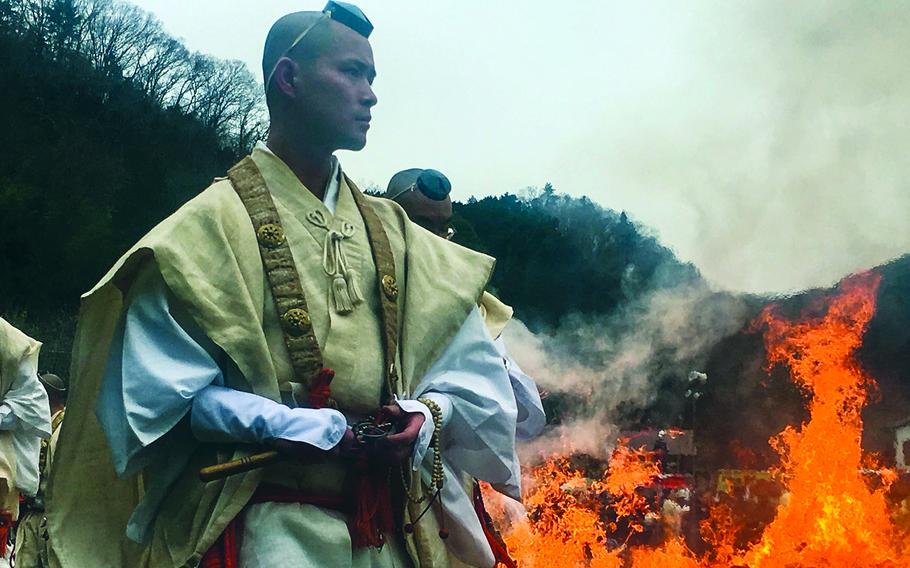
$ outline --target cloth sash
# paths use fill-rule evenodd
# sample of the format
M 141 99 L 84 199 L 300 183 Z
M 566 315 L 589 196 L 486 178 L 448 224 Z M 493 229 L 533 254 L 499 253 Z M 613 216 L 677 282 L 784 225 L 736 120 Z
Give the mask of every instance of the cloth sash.
M 331 509 L 346 513 L 351 513 L 350 503 L 340 498 L 307 493 L 276 485 L 261 484 L 250 500 L 246 508 L 229 523 L 224 532 L 204 556 L 200 564 L 200 568 L 238 568 L 245 514 L 250 505 L 272 502 L 277 503 L 285 503 L 308 504 Z

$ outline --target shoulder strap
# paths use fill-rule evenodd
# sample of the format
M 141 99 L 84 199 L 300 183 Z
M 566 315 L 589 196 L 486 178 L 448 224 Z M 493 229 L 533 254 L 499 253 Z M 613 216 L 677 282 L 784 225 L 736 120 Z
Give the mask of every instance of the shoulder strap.
M 296 381 L 308 386 L 323 367 L 322 353 L 312 327 L 308 308 L 292 253 L 288 245 L 278 212 L 260 172 L 252 159 L 248 156 L 228 171 L 228 176 L 250 217 L 255 231 L 264 268 L 280 321 Z
M 365 197 L 349 178 L 345 178 L 364 221 L 371 244 L 372 252 L 377 271 L 377 278 L 382 309 L 383 336 L 385 361 L 385 378 L 388 397 L 400 390 L 399 375 L 395 365 L 399 339 L 398 324 L 398 304 L 399 290 L 397 281 L 393 251 L 390 242 L 379 217 L 370 205 Z

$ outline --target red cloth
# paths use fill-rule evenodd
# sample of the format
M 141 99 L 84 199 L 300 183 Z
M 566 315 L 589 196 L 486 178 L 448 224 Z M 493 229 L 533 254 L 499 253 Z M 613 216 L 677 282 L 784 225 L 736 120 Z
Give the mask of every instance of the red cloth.
M 334 369 L 326 368 L 322 368 L 313 379 L 308 396 L 308 401 L 311 407 L 315 409 L 319 409 L 326 406 L 331 395 L 331 390 L 330 385 L 335 375 Z
M 0 511 L 0 557 L 5 557 L 6 553 L 10 534 L 13 524 L 12 513 L 5 511 Z
M 499 533 L 493 525 L 492 520 L 485 508 L 482 495 L 479 484 L 475 480 L 473 491 L 473 499 L 475 511 L 480 521 L 484 533 L 495 558 L 497 567 L 501 565 L 507 568 L 517 568 L 517 564 L 515 560 L 511 558 L 506 545 Z
M 349 522 L 349 529 L 354 548 L 381 547 L 384 542 L 384 534 L 395 530 L 391 504 L 391 493 L 389 485 L 390 472 L 387 466 L 379 467 L 367 462 L 364 457 L 355 464 L 354 473 L 355 477 L 353 515 Z M 313 379 L 309 392 L 309 403 L 312 408 L 322 408 L 327 405 L 331 394 L 330 385 L 335 375 L 334 369 L 322 368 Z
M 216 542 L 206 553 L 201 561 L 200 568 L 238 568 L 244 518 L 246 508 L 230 522 L 223 533 Z M 247 505 L 269 502 L 308 504 L 345 511 L 345 505 L 341 498 L 330 498 L 323 495 L 309 494 L 284 487 L 266 484 L 261 484 Z
M 329 508 L 343 512 L 348 512 L 350 506 L 340 497 L 330 497 L 323 495 L 309 494 L 304 492 L 281 486 L 268 484 L 261 484 L 248 504 L 255 504 L 271 502 L 280 503 L 288 503 L 309 504 L 325 508 Z
M 242 512 L 229 523 L 225 530 L 215 543 L 206 553 L 203 557 L 200 564 L 200 568 L 239 568 L 239 562 L 240 538 L 241 540 L 244 513 Z
M 380 547 L 385 543 L 384 534 L 394 531 L 394 521 L 391 503 L 390 470 L 389 466 L 378 466 L 362 458 L 356 462 L 354 472 L 355 488 L 354 492 L 355 498 L 353 517 L 349 523 L 353 548 Z

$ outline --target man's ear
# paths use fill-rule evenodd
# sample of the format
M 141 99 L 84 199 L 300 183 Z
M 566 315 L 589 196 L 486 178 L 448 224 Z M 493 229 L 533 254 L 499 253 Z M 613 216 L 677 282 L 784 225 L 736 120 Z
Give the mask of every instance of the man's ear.
M 284 57 L 277 61 L 275 75 L 273 81 L 277 89 L 286 96 L 290 98 L 295 98 L 297 94 L 300 67 L 298 63 L 289 57 Z

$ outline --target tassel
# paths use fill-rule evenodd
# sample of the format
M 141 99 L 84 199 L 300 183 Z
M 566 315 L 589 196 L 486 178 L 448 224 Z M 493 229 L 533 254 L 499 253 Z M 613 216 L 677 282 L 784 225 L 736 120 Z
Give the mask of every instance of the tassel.
M 363 296 L 360 290 L 356 272 L 351 269 L 346 275 L 347 288 L 352 301 L 355 306 L 363 302 Z
M 335 375 L 334 370 L 327 368 L 323 368 L 318 371 L 311 384 L 308 399 L 309 405 L 315 409 L 320 409 L 325 407 L 328 403 L 331 393 L 330 385 Z
M 365 458 L 361 458 L 355 466 L 356 476 L 356 493 L 353 516 L 349 530 L 354 548 L 374 547 L 381 548 L 385 541 L 384 533 L 391 533 L 394 529 L 389 481 L 389 469 L 385 467 L 371 467 Z
M 347 284 L 344 278 L 341 274 L 336 274 L 333 280 L 333 291 L 335 307 L 336 312 L 340 314 L 350 314 L 353 310 L 353 305 L 348 290 Z

